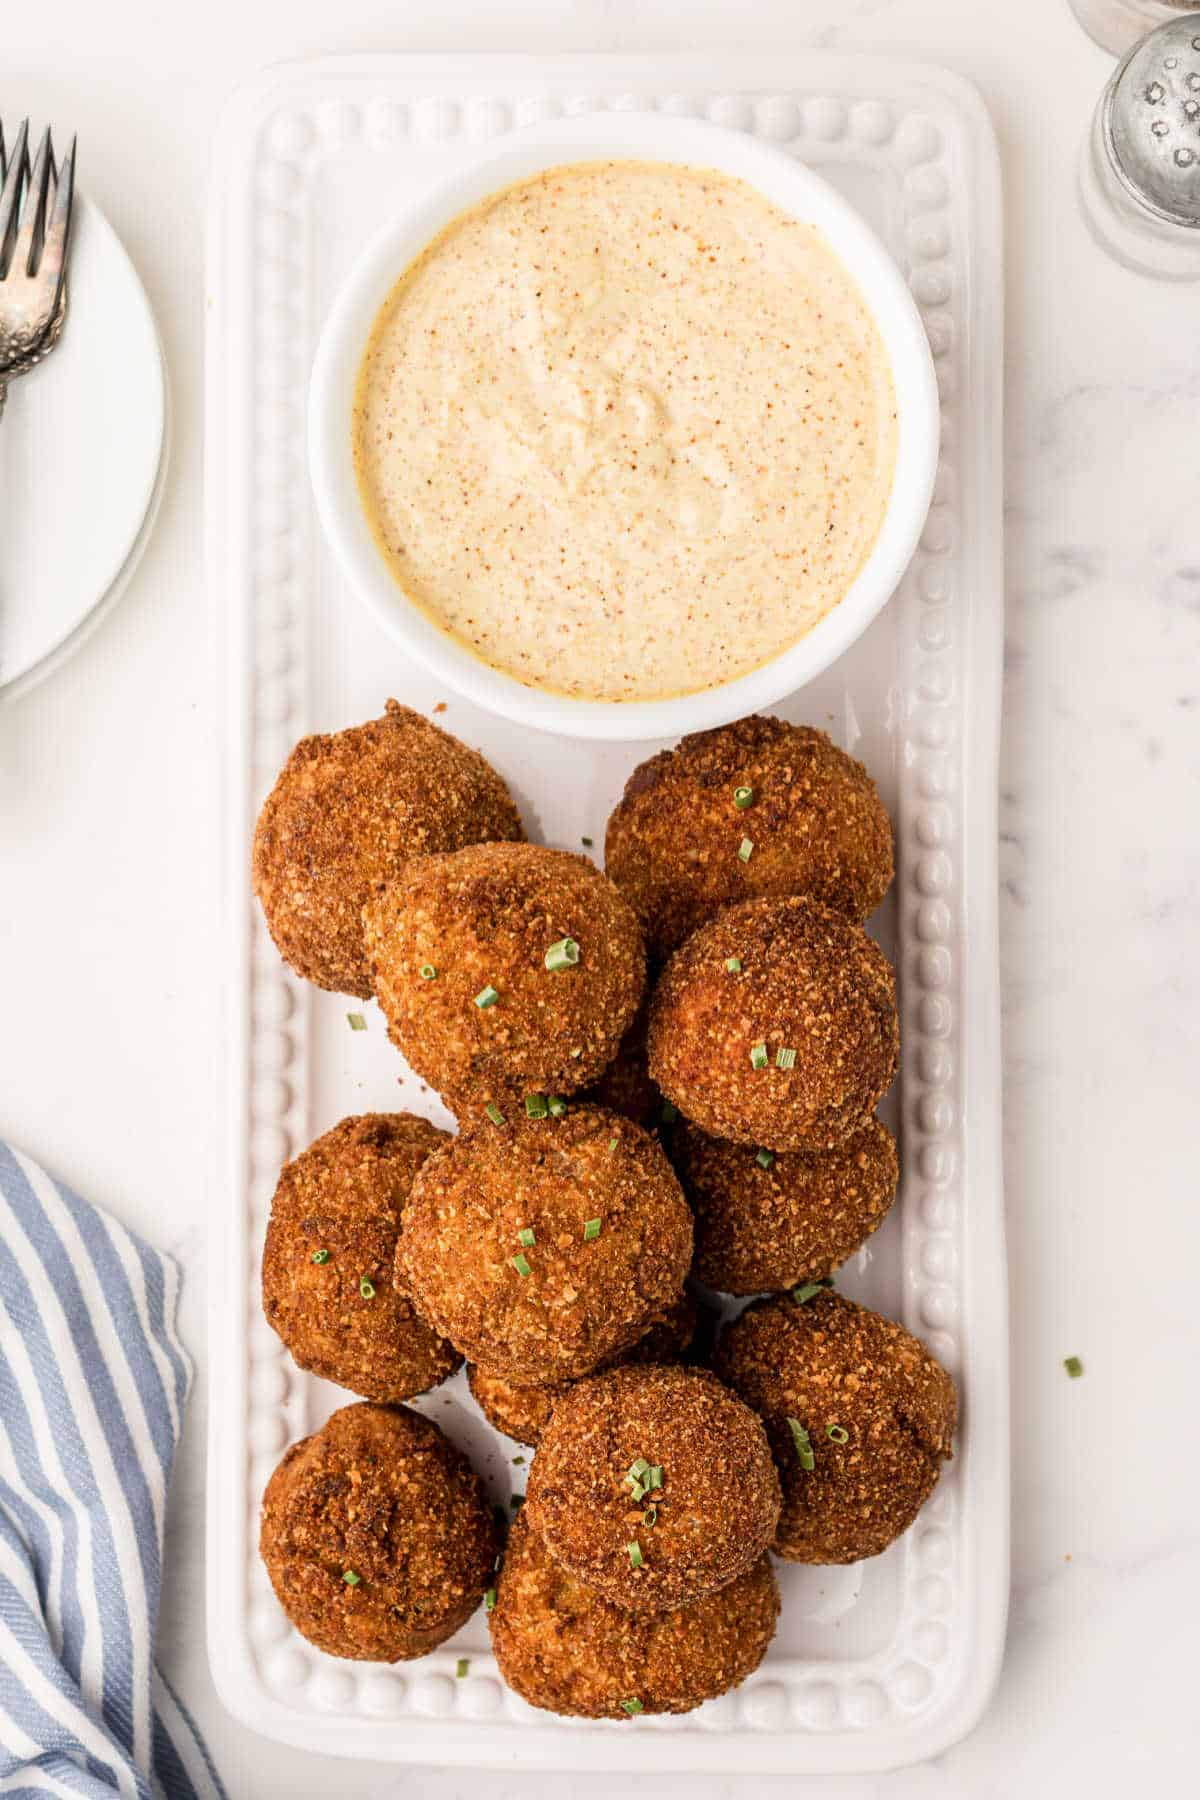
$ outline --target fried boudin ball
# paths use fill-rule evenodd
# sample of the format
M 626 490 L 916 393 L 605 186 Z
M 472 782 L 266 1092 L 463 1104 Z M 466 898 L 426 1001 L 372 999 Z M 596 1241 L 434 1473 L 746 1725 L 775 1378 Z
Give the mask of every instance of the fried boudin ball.
M 476 1117 L 490 1104 L 510 1110 L 532 1094 L 566 1096 L 594 1082 L 613 1058 L 644 994 L 645 962 L 637 919 L 611 883 L 585 857 L 540 846 L 493 843 L 413 862 L 363 913 L 377 992 L 392 1038 L 417 1072 L 440 1092 L 460 1120 Z
M 825 732 L 772 717 L 753 716 L 684 738 L 675 749 L 660 752 L 635 768 L 607 827 L 605 869 L 638 914 L 650 953 L 665 957 L 723 907 L 753 897 L 809 896 L 861 923 L 882 900 L 893 878 L 891 823 L 874 784 L 863 765 L 835 746 Z M 744 860 L 738 853 L 746 840 L 752 848 Z
M 872 1118 L 861 1130 L 830 1151 L 769 1152 L 711 1137 L 685 1122 L 674 1138 L 672 1156 L 695 1216 L 696 1249 L 693 1272 L 707 1286 L 740 1296 L 774 1291 L 830 1276 L 881 1224 L 896 1194 L 900 1168 L 893 1136 L 881 1122 Z
M 494 1427 L 520 1443 L 536 1445 L 556 1402 L 574 1383 L 517 1384 L 488 1373 L 471 1364 L 466 1368 L 470 1389 L 483 1414 Z M 700 1308 L 692 1295 L 685 1290 L 666 1315 L 629 1349 L 620 1353 L 613 1364 L 667 1363 L 682 1360 L 694 1342 L 700 1322 Z
M 398 1254 L 401 1273 L 423 1315 L 479 1367 L 517 1382 L 535 1383 L 579 1377 L 633 1344 L 677 1302 L 692 1258 L 692 1219 L 673 1171 L 657 1141 L 630 1121 L 604 1109 L 576 1106 L 560 1117 L 516 1118 L 498 1125 L 486 1120 L 453 1139 L 422 1166 L 404 1211 Z
M 760 1419 L 708 1371 L 672 1366 L 616 1368 L 578 1383 L 557 1402 L 534 1457 L 525 1499 L 530 1520 L 556 1561 L 618 1606 L 637 1612 L 653 1612 L 690 1603 L 732 1581 L 758 1559 L 775 1534 L 781 1490 Z
M 894 972 L 879 947 L 855 924 L 813 901 L 794 899 L 752 901 L 730 908 L 700 929 L 674 955 L 651 998 L 649 1048 L 651 1077 L 684 1115 L 711 1135 L 775 1151 L 830 1149 L 862 1129 L 895 1076 L 900 1049 Z
M 307 736 L 296 745 L 259 814 L 253 840 L 253 884 L 277 950 L 297 973 L 321 987 L 369 999 L 372 993 L 371 968 L 363 943 L 362 907 L 380 885 L 394 877 L 408 858 L 494 839 L 521 840 L 525 832 L 504 781 L 482 756 L 413 711 L 389 699 L 384 717 L 334 734 Z
M 320 1431 L 290 1447 L 268 1483 L 263 1499 L 260 1550 L 281 1606 L 300 1633 L 331 1656 L 395 1662 L 424 1655 L 454 1633 L 476 1608 L 490 1582 L 499 1544 L 491 1508 L 471 1466 L 429 1419 L 409 1409 L 358 1403 L 337 1411 Z
M 715 1361 L 720 1373 L 765 1420 L 782 1481 L 784 1501 L 773 1549 L 788 1560 L 817 1564 L 851 1563 L 883 1552 L 911 1523 L 937 1481 L 942 1462 L 950 1457 L 958 1404 L 952 1380 L 924 1346 L 901 1325 L 826 1289 L 803 1304 L 788 1296 L 754 1303 L 723 1333 Z
M 502 1677 L 530 1704 L 558 1714 L 623 1720 L 641 1713 L 683 1713 L 739 1685 L 759 1665 L 773 1636 L 779 1611 L 779 1594 L 768 1555 L 762 1554 L 732 1582 L 684 1607 L 632 1616 L 554 1562 L 523 1511 L 511 1530 L 490 1621 L 493 1646 Z
M 262 1260 L 262 1295 L 265 1315 L 300 1366 L 372 1400 L 394 1403 L 427 1390 L 455 1371 L 462 1358 L 418 1316 L 406 1289 L 395 1281 L 395 1250 L 402 1212 L 418 1168 L 448 1136 L 420 1117 L 402 1113 L 347 1117 L 284 1167 L 275 1190 Z

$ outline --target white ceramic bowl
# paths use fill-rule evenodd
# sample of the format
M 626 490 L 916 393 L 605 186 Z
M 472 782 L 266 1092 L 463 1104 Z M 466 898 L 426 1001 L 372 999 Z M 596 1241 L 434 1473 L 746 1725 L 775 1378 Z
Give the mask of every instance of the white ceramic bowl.
M 311 474 L 323 527 L 344 573 L 387 632 L 437 677 L 477 704 L 518 723 L 577 737 L 617 741 L 667 737 L 723 723 L 775 703 L 817 676 L 862 633 L 899 584 L 926 519 L 937 461 L 940 413 L 932 362 L 920 317 L 897 267 L 860 217 L 827 183 L 784 152 L 722 127 L 652 114 L 622 113 L 581 116 L 524 128 L 418 199 L 379 231 L 349 273 L 328 318 L 317 352 L 310 391 L 309 444 Z M 407 599 L 376 545 L 360 502 L 352 457 L 351 414 L 356 377 L 375 316 L 399 276 L 432 238 L 459 213 L 507 185 L 559 164 L 609 158 L 652 160 L 713 168 L 746 180 L 783 211 L 817 226 L 854 277 L 873 315 L 891 362 L 898 412 L 896 475 L 878 540 L 843 600 L 798 642 L 756 670 L 720 687 L 659 701 L 622 703 L 578 700 L 526 686 L 472 656 Z

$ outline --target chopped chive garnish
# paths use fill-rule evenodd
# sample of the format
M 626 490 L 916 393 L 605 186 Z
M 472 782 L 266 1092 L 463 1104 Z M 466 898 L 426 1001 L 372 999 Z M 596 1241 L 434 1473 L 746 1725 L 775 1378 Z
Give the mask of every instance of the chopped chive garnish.
M 636 1481 L 640 1481 L 641 1477 L 647 1472 L 650 1466 L 647 1459 L 639 1457 L 631 1464 L 627 1478 L 632 1478 Z
M 474 998 L 475 1005 L 482 1010 L 494 1006 L 500 997 L 498 990 L 493 986 L 489 984 L 482 989 Z
M 469 1669 L 469 1658 L 462 1657 L 457 1659 L 455 1673 L 457 1679 L 461 1679 L 467 1676 Z
M 514 1466 L 523 1466 L 526 1460 L 523 1454 L 518 1454 L 511 1459 Z
M 1084 1374 L 1084 1365 L 1078 1356 L 1073 1355 L 1064 1359 L 1064 1368 L 1070 1378 L 1078 1378 Z
M 725 968 L 728 973 L 738 973 L 742 971 L 742 963 L 739 958 L 732 956 L 725 961 Z
M 795 1065 L 798 1051 L 793 1047 L 781 1047 L 777 1050 L 775 1060 L 777 1068 L 784 1070 L 791 1070 Z
M 631 1566 L 635 1569 L 641 1569 L 644 1565 L 644 1559 L 640 1544 L 636 1541 L 632 1541 L 626 1544 Z
M 832 1441 L 839 1444 L 844 1444 L 848 1441 L 849 1433 L 844 1427 L 831 1423 L 827 1428 L 827 1437 Z
M 511 1264 L 520 1276 L 525 1277 L 531 1273 L 531 1265 L 523 1253 L 519 1253 L 509 1259 Z
M 679 1116 L 678 1109 L 672 1101 L 664 1099 L 660 1112 L 660 1120 L 663 1125 L 670 1125 L 676 1122 Z
M 630 1467 L 624 1480 L 631 1488 L 631 1496 L 634 1502 L 641 1502 L 649 1492 L 661 1488 L 663 1481 L 663 1470 L 661 1465 L 652 1465 L 644 1458 L 639 1457 Z
M 818 1281 L 812 1281 L 802 1284 L 793 1290 L 793 1297 L 798 1304 L 803 1305 L 820 1293 L 831 1287 L 832 1283 L 828 1278 Z
M 368 1276 L 365 1275 L 360 1278 L 359 1289 L 361 1296 L 366 1299 L 370 1299 L 375 1297 L 376 1291 L 374 1284 Z
M 633 1716 L 640 1714 L 643 1710 L 642 1702 L 637 1697 L 631 1697 L 621 1702 L 621 1707 L 628 1715 Z
M 524 1103 L 527 1116 L 532 1119 L 540 1119 L 547 1116 L 550 1109 L 546 1096 L 539 1094 L 527 1095 Z
M 572 1049 L 569 1054 L 572 1059 L 578 1059 L 582 1054 L 582 1047 L 580 1046 Z
M 343 1583 L 351 1587 L 355 1587 L 361 1583 L 361 1577 L 357 1572 L 352 1569 L 343 1570 L 342 1577 Z
M 367 1023 L 363 1014 L 358 1012 L 351 1012 L 346 1015 L 350 1027 L 352 1031 L 367 1031 Z
M 657 1521 L 658 1511 L 657 1506 L 651 1505 L 642 1514 L 642 1523 L 648 1528 L 653 1528 Z
M 577 941 L 570 937 L 565 937 L 549 947 L 545 954 L 544 960 L 546 969 L 552 972 L 575 966 L 580 961 L 580 947 Z
M 754 790 L 748 786 L 739 786 L 734 791 L 734 804 L 740 810 L 746 810 L 754 801 Z
M 585 1222 L 583 1229 L 583 1241 L 588 1242 L 593 1241 L 598 1238 L 601 1232 L 602 1222 L 600 1218 L 594 1218 Z
M 753 1067 L 759 1069 L 767 1066 L 768 1060 L 768 1055 L 765 1043 L 759 1043 L 752 1048 L 750 1054 L 750 1060 Z
M 593 839 L 589 836 L 582 836 L 581 841 L 582 845 L 589 848 L 593 847 Z
M 748 863 L 753 852 L 753 841 L 746 837 L 742 838 L 738 851 L 738 858 L 743 864 Z
M 661 1488 L 663 1481 L 663 1470 L 661 1465 L 652 1465 L 648 1470 L 645 1477 L 645 1486 L 650 1490 Z
M 757 1152 L 756 1159 L 756 1163 L 761 1167 L 768 1170 L 772 1167 L 775 1161 L 775 1153 L 766 1149 L 761 1149 Z
M 429 963 L 422 964 L 419 971 L 420 977 L 424 980 L 434 980 L 437 976 L 437 970 L 435 966 Z
M 312 1253 L 311 1260 L 314 1264 L 322 1265 L 326 1263 L 330 1260 L 331 1252 L 327 1249 L 318 1249 Z
M 485 1610 L 490 1612 L 494 1609 L 496 1602 L 496 1590 L 494 1586 L 485 1591 L 484 1598 L 484 1602 Z
M 551 1117 L 563 1117 L 568 1111 L 568 1104 L 561 1096 L 551 1095 L 547 1101 L 547 1108 Z
M 608 1148 L 610 1153 L 618 1147 L 619 1139 L 615 1137 L 609 1140 Z
M 521 1229 L 518 1234 L 518 1240 L 525 1247 L 533 1247 L 536 1241 L 534 1228 L 527 1227 Z
M 485 1108 L 486 1115 L 490 1121 L 497 1125 L 503 1125 L 505 1122 L 505 1117 L 500 1108 L 495 1102 L 489 1102 Z
M 808 1433 L 798 1420 L 789 1416 L 787 1421 L 790 1429 L 798 1458 L 803 1469 L 810 1472 L 815 1468 L 815 1459 Z

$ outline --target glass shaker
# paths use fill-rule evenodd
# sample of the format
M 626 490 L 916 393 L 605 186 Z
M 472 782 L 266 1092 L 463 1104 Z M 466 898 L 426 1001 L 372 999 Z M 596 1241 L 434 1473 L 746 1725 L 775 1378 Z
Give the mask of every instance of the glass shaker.
M 1111 254 L 1130 267 L 1167 279 L 1200 280 L 1200 10 L 1174 16 L 1136 44 L 1117 67 L 1101 98 L 1081 158 L 1080 187 L 1084 213 L 1096 237 Z
M 1180 12 L 1194 10 L 1195 0 L 1069 0 L 1072 8 L 1084 28 L 1097 43 L 1114 54 L 1122 55 L 1152 28 L 1177 16 Z

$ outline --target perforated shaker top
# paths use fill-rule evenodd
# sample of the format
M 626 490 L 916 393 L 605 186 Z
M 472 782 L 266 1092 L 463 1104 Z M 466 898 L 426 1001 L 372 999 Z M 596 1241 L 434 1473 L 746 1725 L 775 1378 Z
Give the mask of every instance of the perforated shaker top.
M 1105 137 L 1114 168 L 1133 196 L 1159 217 L 1185 227 L 1200 228 L 1200 10 L 1166 23 L 1141 40 L 1114 74 L 1104 102 Z

